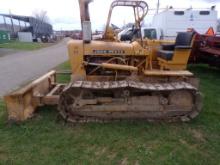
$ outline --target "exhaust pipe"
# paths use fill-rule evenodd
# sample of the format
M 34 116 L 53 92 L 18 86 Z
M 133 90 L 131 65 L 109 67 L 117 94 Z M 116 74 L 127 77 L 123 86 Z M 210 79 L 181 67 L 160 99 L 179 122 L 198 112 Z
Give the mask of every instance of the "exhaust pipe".
M 91 0 L 79 0 L 80 11 L 81 19 L 82 30 L 83 36 L 83 41 L 86 43 L 90 43 L 92 39 L 92 32 L 90 19 L 89 8 L 89 3 L 93 1 Z
M 90 21 L 83 21 L 82 24 L 83 37 L 83 41 L 86 43 L 90 43 L 92 39 L 92 36 L 91 23 Z

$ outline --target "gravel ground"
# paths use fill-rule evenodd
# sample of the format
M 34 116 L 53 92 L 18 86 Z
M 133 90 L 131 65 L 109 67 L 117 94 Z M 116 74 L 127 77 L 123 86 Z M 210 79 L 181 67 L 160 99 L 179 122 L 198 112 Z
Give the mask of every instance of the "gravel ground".
M 68 59 L 66 43 L 67 43 L 68 39 L 64 39 L 64 40 L 57 44 L 47 48 L 40 49 L 40 50 L 24 52 L 19 52 L 11 54 L 6 56 L 0 57 L 0 98 L 9 92 L 18 88 L 23 84 L 24 84 L 34 79 L 35 79 L 44 74 L 58 65 L 64 62 Z

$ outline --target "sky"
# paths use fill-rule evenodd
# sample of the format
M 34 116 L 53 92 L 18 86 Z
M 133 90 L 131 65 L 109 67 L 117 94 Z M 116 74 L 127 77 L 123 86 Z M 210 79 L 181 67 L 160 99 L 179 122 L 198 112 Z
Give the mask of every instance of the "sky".
M 29 16 L 34 14 L 32 13 L 37 10 L 42 10 L 47 11 L 47 14 L 50 20 L 50 22 L 53 26 L 54 30 L 68 30 L 79 29 L 81 28 L 80 19 L 78 0 L 18 0 L 0 0 L 0 13 L 8 14 L 10 10 L 12 14 L 21 15 L 25 15 Z M 92 24 L 93 30 L 99 30 L 103 29 L 107 19 L 108 12 L 110 5 L 113 0 L 92 0 L 95 1 L 90 4 L 90 13 Z M 177 1 L 171 0 L 160 0 L 160 8 L 165 8 L 168 6 L 172 6 L 175 8 L 190 8 L 191 6 L 194 8 L 209 8 L 213 5 L 216 5 L 216 10 L 219 11 L 218 17 L 220 17 L 220 0 L 175 0 Z M 126 23 L 133 22 L 133 14 L 130 9 L 126 9 L 119 7 L 114 10 L 112 18 L 112 22 L 116 25 L 121 26 Z M 145 22 L 151 21 L 152 18 L 156 8 L 157 0 L 145 0 L 148 4 L 151 10 L 150 10 L 149 14 L 146 18 Z

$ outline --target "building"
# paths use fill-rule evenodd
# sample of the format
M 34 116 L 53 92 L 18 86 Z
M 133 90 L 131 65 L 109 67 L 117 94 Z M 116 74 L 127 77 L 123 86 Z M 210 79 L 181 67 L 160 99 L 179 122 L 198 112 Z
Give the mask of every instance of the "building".
M 16 38 L 18 32 L 31 32 L 33 36 L 33 38 L 42 38 L 40 37 L 45 36 L 49 37 L 53 33 L 53 29 L 52 25 L 41 20 L 37 19 L 33 17 L 27 16 L 22 16 L 11 14 L 0 14 L 0 30 L 7 31 L 10 33 L 11 37 Z

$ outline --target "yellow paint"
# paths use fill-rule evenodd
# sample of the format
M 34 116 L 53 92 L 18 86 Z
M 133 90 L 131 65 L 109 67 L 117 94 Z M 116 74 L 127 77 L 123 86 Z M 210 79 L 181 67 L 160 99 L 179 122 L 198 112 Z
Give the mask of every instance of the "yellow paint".
M 73 75 L 76 77 L 85 77 L 86 75 L 86 74 L 83 63 L 84 59 L 84 48 L 83 48 L 84 46 L 83 41 L 77 40 L 71 40 L 68 44 L 68 48 L 70 64 L 71 64 L 72 74 Z
M 171 70 L 186 70 L 187 68 L 188 61 L 191 53 L 191 49 L 176 49 L 175 48 L 174 53 L 172 60 L 168 61 L 160 58 L 158 58 L 158 64 L 160 65 L 160 69 L 162 70 L 166 69 Z M 195 37 L 194 36 L 191 42 L 191 48 L 193 45 L 194 41 Z

